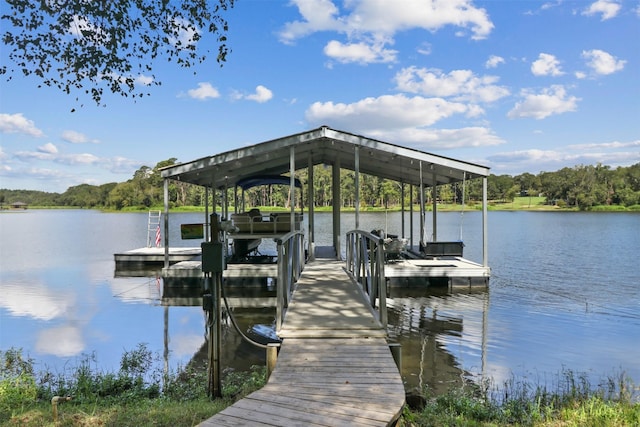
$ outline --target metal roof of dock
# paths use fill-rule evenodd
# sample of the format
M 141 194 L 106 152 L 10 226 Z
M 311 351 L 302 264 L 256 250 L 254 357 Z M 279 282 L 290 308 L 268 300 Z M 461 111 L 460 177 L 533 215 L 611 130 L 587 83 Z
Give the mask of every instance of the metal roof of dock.
M 341 169 L 356 170 L 356 162 L 361 173 L 415 185 L 420 185 L 422 169 L 422 182 L 428 186 L 447 184 L 490 175 L 488 167 L 440 156 L 323 126 L 316 129 L 268 141 L 184 163 L 169 166 L 161 170 L 162 177 L 198 185 L 219 188 L 226 186 L 233 186 L 239 179 L 260 174 L 283 174 L 289 172 L 292 151 L 296 170 L 308 167 L 310 163 L 314 165 L 322 164 L 333 165 L 339 163 Z

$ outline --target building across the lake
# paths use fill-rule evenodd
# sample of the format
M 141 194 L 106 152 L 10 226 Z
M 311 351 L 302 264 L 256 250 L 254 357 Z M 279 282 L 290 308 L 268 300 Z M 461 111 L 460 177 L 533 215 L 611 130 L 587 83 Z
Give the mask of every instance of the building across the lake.
M 24 202 L 18 201 L 17 202 L 13 202 L 8 204 L 8 207 L 3 204 L 0 204 L 0 210 L 5 210 L 9 209 L 16 210 L 24 210 L 28 209 L 28 204 Z

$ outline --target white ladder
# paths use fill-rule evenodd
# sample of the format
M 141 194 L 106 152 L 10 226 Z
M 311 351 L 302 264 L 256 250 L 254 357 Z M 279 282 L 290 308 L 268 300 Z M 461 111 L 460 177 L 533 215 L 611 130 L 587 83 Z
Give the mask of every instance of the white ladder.
M 160 224 L 162 212 L 159 210 L 150 210 L 148 214 L 148 226 L 147 247 L 158 246 L 158 244 L 156 244 L 160 229 Z

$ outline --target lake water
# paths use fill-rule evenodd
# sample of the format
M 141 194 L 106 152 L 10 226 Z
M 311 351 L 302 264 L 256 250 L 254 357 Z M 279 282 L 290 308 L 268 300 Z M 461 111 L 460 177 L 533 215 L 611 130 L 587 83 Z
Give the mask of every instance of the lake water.
M 437 390 L 467 378 L 491 377 L 498 384 L 517 376 L 532 379 L 536 383 L 553 382 L 560 372 L 567 369 L 587 375 L 593 384 L 624 372 L 636 385 L 640 385 L 640 276 L 637 257 L 640 246 L 640 214 L 628 213 L 489 212 L 489 262 L 492 272 L 489 289 L 450 293 L 433 288 L 390 299 L 390 338 L 403 344 L 403 374 L 408 388 L 428 384 Z M 36 210 L 0 213 L 0 349 L 19 348 L 39 362 L 39 368 L 62 371 L 87 354 L 94 354 L 99 368 L 116 371 L 123 352 L 144 342 L 173 368 L 204 360 L 204 315 L 200 306 L 165 306 L 167 291 L 157 277 L 115 277 L 113 254 L 147 245 L 147 213 L 104 213 L 88 210 Z M 465 240 L 465 258 L 481 261 L 481 213 L 439 213 L 438 240 Z M 243 369 L 264 362 L 264 351 L 244 343 L 228 325 L 224 330 L 222 366 Z M 382 228 L 393 234 L 401 234 L 399 213 L 361 213 L 360 228 L 367 230 Z M 266 331 L 273 327 L 273 308 L 235 311 L 243 328 Z M 171 214 L 171 246 L 198 246 L 200 241 L 180 241 L 177 233 L 179 223 L 203 222 L 204 214 Z M 328 245 L 331 214 L 316 214 L 316 245 Z M 354 228 L 354 214 L 343 215 L 342 232 Z M 417 212 L 414 216 L 414 243 L 419 242 Z M 409 232 L 408 215 L 405 235 Z

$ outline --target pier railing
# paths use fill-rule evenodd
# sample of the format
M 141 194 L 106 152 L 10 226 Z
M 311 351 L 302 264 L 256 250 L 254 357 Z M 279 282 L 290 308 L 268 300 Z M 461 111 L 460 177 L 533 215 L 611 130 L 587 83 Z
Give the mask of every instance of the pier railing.
M 304 267 L 305 262 L 304 243 L 304 233 L 301 231 L 292 231 L 273 240 L 277 243 L 278 262 L 277 269 L 278 275 L 277 279 L 276 330 L 278 331 L 281 329 L 286 307 L 288 306 L 293 290 L 293 285 L 298 279 Z
M 384 262 L 385 258 L 384 247 L 384 240 L 378 236 L 368 232 L 360 230 L 354 230 L 346 233 L 346 269 L 362 287 L 363 291 L 368 295 L 370 304 L 377 312 L 379 321 L 386 327 L 388 322 L 386 302 L 387 292 L 387 285 L 384 273 Z

